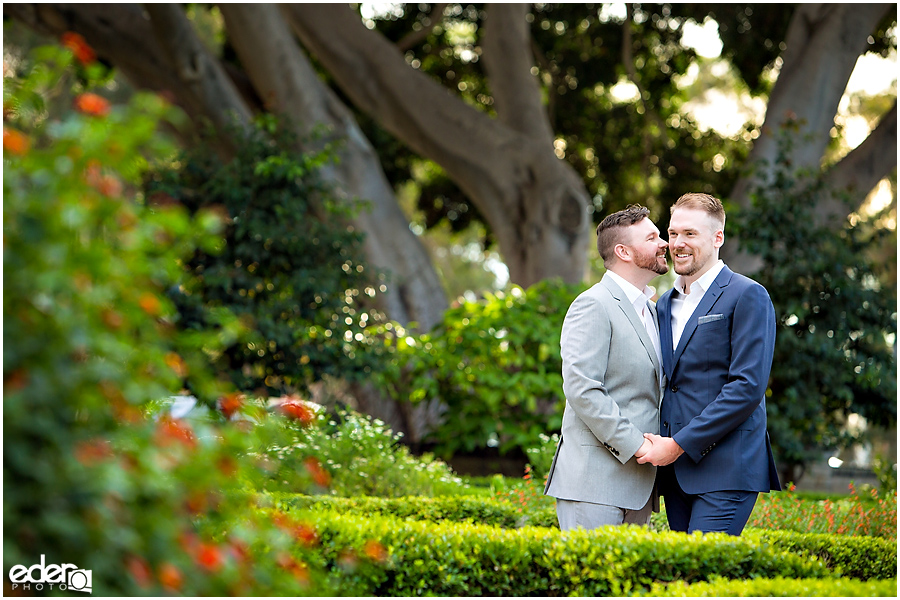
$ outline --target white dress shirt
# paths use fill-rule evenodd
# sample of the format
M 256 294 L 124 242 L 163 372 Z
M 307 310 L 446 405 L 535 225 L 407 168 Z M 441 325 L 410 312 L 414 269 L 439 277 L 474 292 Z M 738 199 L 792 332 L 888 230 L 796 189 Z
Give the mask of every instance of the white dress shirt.
M 685 296 L 684 279 L 680 274 L 675 280 L 671 303 L 671 317 L 673 350 L 677 348 L 686 324 L 701 301 L 705 293 L 724 267 L 724 262 L 720 260 L 690 286 L 690 293 Z
M 643 323 L 651 340 L 653 346 L 658 360 L 658 364 L 662 365 L 661 350 L 661 346 L 658 329 L 647 304 L 655 293 L 653 289 L 648 286 L 641 290 L 617 274 L 609 270 L 607 272 L 619 286 L 623 291 L 635 310 L 639 318 Z

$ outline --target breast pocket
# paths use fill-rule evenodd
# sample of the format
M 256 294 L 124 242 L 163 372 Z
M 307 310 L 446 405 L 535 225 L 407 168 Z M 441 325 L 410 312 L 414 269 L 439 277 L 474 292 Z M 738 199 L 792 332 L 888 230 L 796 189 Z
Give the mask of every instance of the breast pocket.
M 699 319 L 695 335 L 697 344 L 706 350 L 707 367 L 713 369 L 720 367 L 727 370 L 731 358 L 730 319 L 723 315 L 708 315 Z

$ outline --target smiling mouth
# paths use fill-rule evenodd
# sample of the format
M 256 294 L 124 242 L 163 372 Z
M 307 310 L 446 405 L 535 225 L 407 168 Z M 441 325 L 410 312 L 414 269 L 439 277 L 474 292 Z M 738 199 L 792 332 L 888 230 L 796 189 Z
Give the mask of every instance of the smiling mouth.
M 675 253 L 674 258 L 683 259 L 689 258 L 694 255 L 690 254 L 676 254 Z

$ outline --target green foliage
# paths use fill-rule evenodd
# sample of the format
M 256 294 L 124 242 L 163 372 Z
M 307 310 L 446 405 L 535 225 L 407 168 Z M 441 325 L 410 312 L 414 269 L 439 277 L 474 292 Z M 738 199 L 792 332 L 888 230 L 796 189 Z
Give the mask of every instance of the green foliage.
M 462 482 L 445 463 L 429 455 L 413 456 L 407 447 L 401 443 L 402 435 L 394 433 L 382 422 L 369 416 L 341 410 L 334 420 L 329 420 L 322 414 L 313 426 L 303 427 L 294 422 L 286 424 L 291 433 L 287 444 L 270 446 L 265 452 L 277 469 L 266 480 L 258 482 L 257 489 L 295 492 L 303 489 L 304 462 L 311 456 L 317 457 L 328 475 L 330 493 L 339 496 L 370 496 L 395 497 L 412 495 L 433 496 L 461 487 Z
M 896 423 L 896 363 L 889 338 L 896 334 L 896 289 L 886 289 L 876 276 L 868 250 L 876 246 L 884 232 L 861 222 L 836 232 L 818 224 L 813 211 L 823 196 L 833 194 L 822 183 L 794 170 L 786 161 L 777 161 L 772 183 L 753 192 L 753 207 L 737 215 L 737 231 L 746 251 L 759 256 L 765 265 L 754 277 L 768 290 L 775 307 L 777 322 L 776 344 L 767 400 L 769 428 L 777 465 L 791 470 L 819 457 L 822 448 L 845 447 L 859 440 L 859 433 L 847 427 L 848 417 L 855 412 L 873 424 L 887 427 Z M 788 127 L 780 138 L 782 156 L 789 155 L 792 132 Z M 785 479 L 796 480 L 794 472 Z
M 413 337 L 397 329 L 381 331 L 389 344 L 395 344 L 397 364 L 380 373 L 380 382 L 396 399 L 417 402 L 437 400 L 446 408 L 441 422 L 425 439 L 435 444 L 435 452 L 446 458 L 457 452 L 497 446 L 501 452 L 532 447 L 540 444 L 540 436 L 560 429 L 564 400 L 562 393 L 561 364 L 559 341 L 562 316 L 583 285 L 569 285 L 547 280 L 524 290 L 516 286 L 478 302 L 465 302 L 446 311 L 443 321 L 430 332 Z
M 169 293 L 180 314 L 178 326 L 187 330 L 217 329 L 216 313 L 226 307 L 255 333 L 251 341 L 232 340 L 216 360 L 218 368 L 241 390 L 256 389 L 272 395 L 306 390 L 308 385 L 330 374 L 350 380 L 366 377 L 377 362 L 376 353 L 368 350 L 376 343 L 363 332 L 380 318 L 366 306 L 376 296 L 376 285 L 362 259 L 362 234 L 341 223 L 350 210 L 337 201 L 319 173 L 333 158 L 329 150 L 298 155 L 291 129 L 264 115 L 250 132 L 233 131 L 239 141 L 234 157 L 223 159 L 207 144 L 195 144 L 167 168 L 155 171 L 146 184 L 148 198 L 158 203 L 180 202 L 193 214 L 206 210 L 217 210 L 228 217 L 222 246 L 198 251 L 185 262 L 186 279 Z
M 595 222 L 635 201 L 650 207 L 655 215 L 668 215 L 667 207 L 686 190 L 713 192 L 730 187 L 750 146 L 750 132 L 745 130 L 732 138 L 700 128 L 682 107 L 693 96 L 684 88 L 683 77 L 697 57 L 695 52 L 682 44 L 683 27 L 688 18 L 699 16 L 704 6 L 634 4 L 634 18 L 626 24 L 600 4 L 552 3 L 530 5 L 528 18 L 536 69 L 552 130 L 563 143 L 557 151 L 579 173 L 593 199 Z M 413 31 L 428 31 L 404 52 L 413 67 L 437 80 L 471 106 L 492 116 L 495 112 L 490 80 L 479 61 L 486 16 L 490 9 L 479 5 L 447 5 L 441 18 L 432 14 L 437 5 L 407 3 L 372 21 L 375 28 L 396 43 Z M 414 181 L 423 227 L 430 228 L 446 222 L 455 232 L 483 219 L 477 209 L 441 168 L 416 156 L 366 115 L 357 113 L 357 120 L 377 148 L 387 177 L 396 188 Z M 733 31 L 751 21 L 754 26 L 780 25 L 789 11 L 776 5 L 758 5 L 749 16 L 728 11 L 719 26 Z M 773 45 L 743 45 L 739 74 L 759 77 L 782 40 L 777 31 Z M 644 91 L 640 100 L 617 100 L 611 90 L 631 72 Z M 483 240 L 486 248 L 495 242 L 488 226 Z M 751 74 L 748 54 L 758 59 L 756 72 Z M 625 31 L 630 35 L 629 53 L 623 53 Z M 768 29 L 754 30 L 752 35 L 764 37 Z M 440 27 L 428 27 L 439 19 Z
M 708 582 L 691 583 L 679 582 L 652 585 L 649 591 L 639 595 L 653 597 L 848 597 L 897 597 L 897 579 L 885 580 L 860 581 L 851 579 L 816 579 L 810 578 L 790 579 L 782 577 L 745 580 L 733 580 L 715 577 Z
M 533 595 L 622 596 L 649 589 L 653 582 L 704 581 L 715 575 L 733 579 L 763 577 L 829 577 L 828 569 L 816 559 L 780 551 L 766 544 L 722 534 L 688 535 L 673 532 L 656 533 L 634 526 L 611 527 L 590 531 L 579 530 L 562 534 L 554 529 L 534 527 L 509 529 L 464 523 L 436 523 L 365 515 L 318 511 L 294 515 L 301 519 L 315 515 L 322 567 L 340 575 L 344 594 L 363 596 L 526 596 Z M 379 560 L 358 559 L 352 572 L 346 568 L 346 548 L 354 548 L 356 556 L 365 556 L 364 545 L 373 540 L 385 551 Z
M 159 97 L 137 94 L 127 106 L 113 106 L 93 91 L 92 82 L 72 78 L 72 53 L 56 47 L 39 48 L 17 77 L 4 79 L 4 251 L 4 443 L 3 464 L 4 572 L 17 565 L 70 563 L 93 572 L 93 592 L 99 595 L 234 595 L 295 594 L 330 595 L 308 572 L 301 578 L 278 561 L 294 541 L 261 513 L 247 510 L 247 499 L 238 484 L 259 468 L 254 460 L 245 458 L 255 442 L 277 435 L 261 407 L 246 406 L 262 425 L 247 428 L 248 421 L 225 421 L 219 413 L 207 423 L 192 425 L 166 417 L 155 421 L 144 417 L 145 407 L 179 390 L 184 377 L 208 407 L 231 388 L 221 385 L 205 366 L 207 355 L 221 350 L 217 336 L 183 335 L 173 326 L 174 310 L 163 291 L 180 277 L 178 262 L 199 247 L 215 247 L 221 225 L 215 214 L 200 210 L 192 219 L 180 205 L 146 206 L 135 191 L 150 162 L 174 152 L 173 145 L 156 132 L 159 119 L 175 125 L 180 119 Z M 222 313 L 223 326 L 239 335 L 240 327 Z M 57 111 L 74 103 L 77 111 Z
M 800 534 L 789 531 L 765 530 L 752 530 L 747 533 L 746 537 L 788 552 L 818 557 L 831 569 L 843 577 L 865 579 L 863 580 L 897 578 L 897 538 L 891 539 L 824 534 Z
M 416 496 L 408 496 L 396 498 L 380 498 L 364 497 L 342 498 L 293 494 L 273 494 L 277 507 L 285 511 L 292 510 L 329 511 L 341 513 L 388 516 L 437 523 L 448 521 L 487 525 L 504 528 L 520 528 L 526 526 L 557 527 L 557 519 L 553 504 L 534 510 L 523 512 L 522 508 L 506 503 L 473 496 L 443 496 L 431 498 Z

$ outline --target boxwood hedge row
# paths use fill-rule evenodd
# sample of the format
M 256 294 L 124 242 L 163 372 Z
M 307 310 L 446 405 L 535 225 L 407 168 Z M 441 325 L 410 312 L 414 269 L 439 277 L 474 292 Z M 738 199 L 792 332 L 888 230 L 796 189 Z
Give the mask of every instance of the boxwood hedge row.
M 427 521 L 433 523 L 460 522 L 508 528 L 518 528 L 528 525 L 556 528 L 557 524 L 554 509 L 538 509 L 523 513 L 512 505 L 475 497 L 396 498 L 392 499 L 368 497 L 342 498 L 293 494 L 275 495 L 277 505 L 285 510 L 322 510 L 359 515 L 378 515 Z M 872 537 L 813 534 L 748 528 L 742 538 L 770 545 L 781 551 L 818 557 L 824 565 L 842 577 L 864 579 L 888 579 L 897 577 L 897 541 Z
M 850 536 L 831 534 L 807 534 L 787 531 L 756 529 L 749 529 L 745 535 L 753 537 L 765 543 L 769 543 L 782 550 L 790 552 L 817 556 L 830 568 L 843 577 L 863 579 L 888 579 L 897 577 L 897 541 L 888 539 L 863 536 Z
M 770 544 L 750 538 L 738 538 L 722 534 L 692 535 L 670 532 L 659 533 L 633 526 L 561 533 L 555 529 L 528 526 L 518 529 L 450 522 L 439 523 L 373 515 L 360 515 L 315 509 L 294 512 L 294 517 L 315 524 L 318 543 L 313 547 L 297 545 L 298 557 L 338 578 L 342 594 L 365 596 L 476 596 L 487 595 L 512 596 L 598 596 L 649 593 L 654 583 L 682 581 L 691 583 L 705 581 L 715 576 L 731 579 L 762 578 L 827 578 L 833 574 L 818 557 L 784 552 Z
M 449 496 L 427 497 L 416 496 L 396 498 L 366 497 L 343 498 L 339 497 L 272 493 L 272 498 L 284 510 L 314 509 L 357 514 L 384 515 L 428 521 L 436 523 L 445 521 L 468 522 L 507 528 L 518 528 L 528 525 L 546 527 L 557 527 L 556 509 L 543 507 L 523 512 L 521 508 L 509 504 L 473 496 Z
M 897 597 L 897 579 L 885 580 L 860 581 L 853 579 L 789 579 L 778 577 L 770 579 L 732 580 L 716 578 L 708 582 L 688 583 L 681 582 L 653 584 L 648 592 L 642 595 L 657 597 L 886 597 Z

